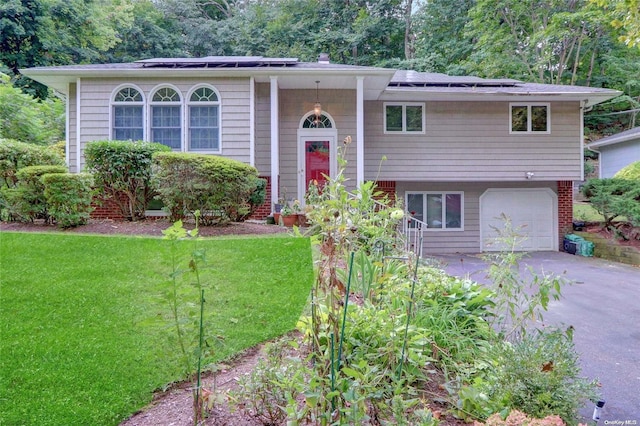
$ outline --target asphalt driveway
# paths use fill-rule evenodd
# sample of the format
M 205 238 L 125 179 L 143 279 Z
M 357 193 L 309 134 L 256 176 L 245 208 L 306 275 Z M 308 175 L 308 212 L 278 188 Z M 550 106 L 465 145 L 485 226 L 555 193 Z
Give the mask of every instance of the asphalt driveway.
M 532 267 L 536 271 L 544 271 L 548 273 L 562 274 L 575 284 L 564 287 L 562 300 L 550 303 L 549 311 L 544 314 L 545 323 L 557 325 L 573 326 L 575 346 L 580 355 L 583 376 L 597 378 L 602 385 L 601 392 L 606 403 L 602 411 L 600 425 L 640 425 L 640 268 L 594 258 L 588 258 L 555 252 L 536 252 L 528 254 L 523 263 Z M 486 265 L 478 255 L 455 254 L 431 256 L 441 262 L 448 273 L 455 276 L 468 276 L 475 281 L 486 283 Z M 593 412 L 594 404 L 589 404 L 580 412 L 590 421 Z

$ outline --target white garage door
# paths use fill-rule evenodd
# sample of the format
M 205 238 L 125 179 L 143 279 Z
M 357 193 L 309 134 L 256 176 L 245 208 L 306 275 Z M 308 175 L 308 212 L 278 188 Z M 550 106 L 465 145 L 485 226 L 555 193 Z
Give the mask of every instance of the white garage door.
M 510 218 L 513 226 L 523 238 L 517 248 L 518 250 L 533 251 L 558 250 L 557 216 L 557 195 L 550 189 L 488 189 L 480 198 L 481 251 L 495 251 L 505 248 L 495 241 L 499 231 L 495 229 L 503 230 L 505 223 L 500 217 L 504 214 Z

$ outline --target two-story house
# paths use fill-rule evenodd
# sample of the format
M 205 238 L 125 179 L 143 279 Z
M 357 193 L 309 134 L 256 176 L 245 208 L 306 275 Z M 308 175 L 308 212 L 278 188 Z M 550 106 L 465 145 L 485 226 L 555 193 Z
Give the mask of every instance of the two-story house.
M 572 181 L 583 179 L 583 113 L 593 105 L 619 95 L 616 91 L 596 88 L 535 84 L 505 79 L 487 79 L 334 64 L 323 54 L 315 64 L 288 58 L 241 57 L 171 58 L 145 60 L 132 63 L 29 68 L 22 73 L 62 93 L 67 99 L 67 161 L 71 171 L 83 170 L 83 150 L 86 142 L 109 139 L 157 141 L 180 151 L 222 155 L 254 165 L 269 182 L 269 204 L 265 216 L 283 195 L 302 200 L 310 180 L 337 173 L 337 148 L 348 135 L 352 140 L 347 156 L 347 176 L 353 186 L 368 180 L 377 180 L 379 187 L 404 199 L 406 210 L 427 224 L 424 239 L 425 252 L 475 252 L 493 249 L 489 244 L 504 212 L 528 237 L 521 247 L 527 250 L 558 250 L 561 237 L 572 225 Z

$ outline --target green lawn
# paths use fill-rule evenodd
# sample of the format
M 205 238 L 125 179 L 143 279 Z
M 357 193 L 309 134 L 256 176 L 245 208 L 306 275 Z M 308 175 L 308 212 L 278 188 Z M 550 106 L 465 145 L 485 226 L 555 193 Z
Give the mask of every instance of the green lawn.
M 598 213 L 589 203 L 573 203 L 573 214 L 574 220 L 584 221 L 589 222 L 601 222 L 604 220 L 603 216 Z
M 3 232 L 0 239 L 0 425 L 115 425 L 149 402 L 154 390 L 181 379 L 176 346 L 169 347 L 166 315 L 170 312 L 167 303 L 161 296 L 170 268 L 169 255 L 170 241 L 153 238 L 92 236 Z M 215 349 L 217 359 L 224 359 L 246 348 L 284 333 L 293 328 L 306 302 L 312 280 L 312 262 L 308 238 L 271 238 L 205 239 L 197 243 L 206 250 L 211 269 L 206 271 L 203 281 L 210 286 L 206 293 L 209 333 L 218 337 Z M 186 267 L 194 242 L 180 242 L 181 265 Z

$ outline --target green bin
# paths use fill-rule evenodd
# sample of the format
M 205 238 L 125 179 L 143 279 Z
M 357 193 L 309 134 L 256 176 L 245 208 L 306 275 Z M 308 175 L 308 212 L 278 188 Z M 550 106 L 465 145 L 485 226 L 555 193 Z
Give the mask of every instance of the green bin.
M 594 244 L 591 242 L 583 239 L 578 246 L 576 255 L 577 254 L 587 257 L 592 257 L 594 254 Z

